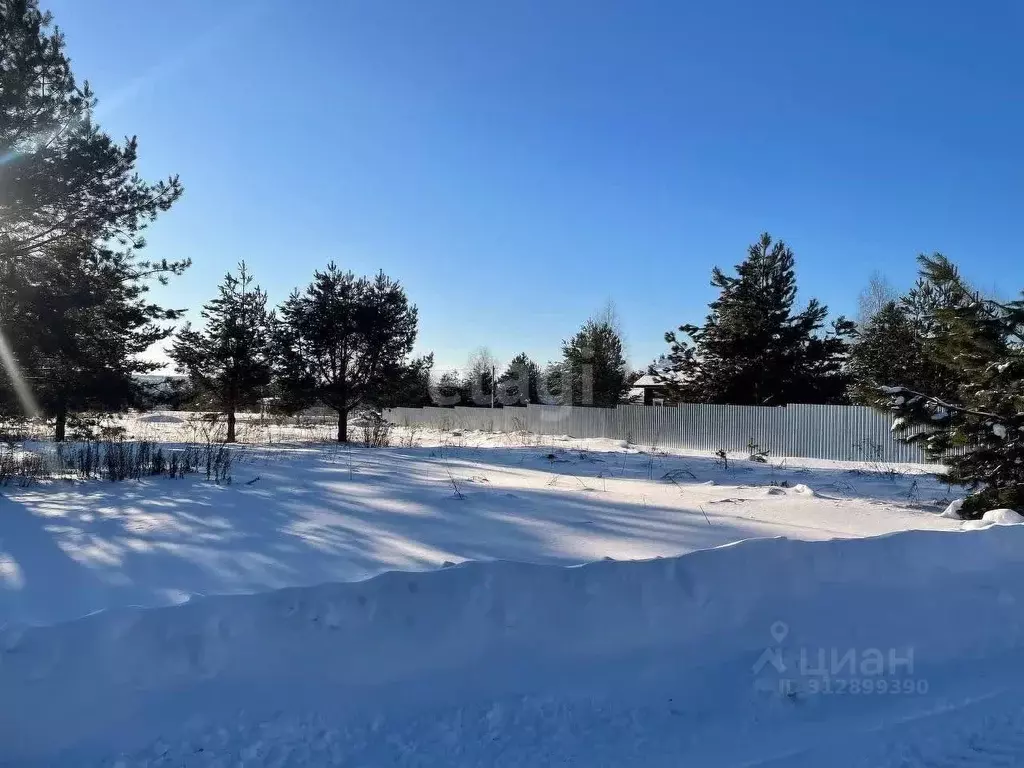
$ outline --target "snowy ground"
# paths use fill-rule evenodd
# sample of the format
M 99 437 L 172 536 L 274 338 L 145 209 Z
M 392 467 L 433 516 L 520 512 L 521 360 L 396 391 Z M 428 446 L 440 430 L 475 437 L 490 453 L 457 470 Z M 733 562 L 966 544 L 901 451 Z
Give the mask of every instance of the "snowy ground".
M 5 489 L 0 506 L 0 622 L 49 623 L 78 617 L 110 606 L 153 606 L 179 602 L 193 595 L 262 591 L 287 586 L 361 580 L 388 570 L 428 570 L 450 562 L 497 559 L 567 565 L 609 558 L 631 559 L 669 556 L 755 537 L 784 535 L 804 539 L 871 535 L 915 528 L 954 529 L 959 523 L 936 516 L 950 490 L 940 479 L 911 468 L 802 466 L 792 461 L 764 465 L 732 459 L 727 466 L 712 457 L 652 454 L 606 441 L 549 440 L 537 445 L 509 444 L 506 435 L 419 435 L 418 447 L 377 449 L 299 443 L 240 447 L 231 485 L 219 486 L 197 479 L 110 483 L 74 483 Z
M 506 563 L 475 563 L 423 573 L 389 573 L 368 581 L 241 596 L 204 598 L 157 610 L 116 609 L 60 625 L 4 632 L 0 670 L 0 741 L 9 764 L 75 766 L 549 766 L 880 766 L 1015 765 L 1021 759 L 1024 694 L 1020 645 L 1024 637 L 1024 527 L 958 533 L 914 531 L 880 538 L 814 542 L 758 540 L 675 558 L 634 563 L 602 562 L 574 569 Z M 831 679 L 820 676 L 833 657 L 842 660 Z
M 771 464 L 649 452 L 609 441 L 404 432 L 389 449 L 344 448 L 286 440 L 240 447 L 229 487 L 192 479 L 5 488 L 0 499 L 0 765 L 115 766 L 682 766 L 846 766 L 1015 765 L 1024 758 L 1024 663 L 1019 660 L 1024 627 L 1024 526 L 968 531 L 938 514 L 953 495 L 940 478 L 921 468 L 772 460 Z M 148 430 L 182 429 L 169 420 L 142 422 Z

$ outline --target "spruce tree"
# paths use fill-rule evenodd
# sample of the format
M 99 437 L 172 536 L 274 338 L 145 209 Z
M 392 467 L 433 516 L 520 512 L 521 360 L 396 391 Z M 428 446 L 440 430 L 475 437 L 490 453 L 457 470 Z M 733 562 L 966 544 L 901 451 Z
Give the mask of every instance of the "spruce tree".
M 663 367 L 673 375 L 664 377 L 665 386 L 681 401 L 754 405 L 784 405 L 788 403 L 827 403 L 844 401 L 846 385 L 844 369 L 847 352 L 846 338 L 852 333 L 853 324 L 841 317 L 832 324 L 829 331 L 822 333 L 829 310 L 813 298 L 802 312 L 793 312 L 797 293 L 794 253 L 781 241 L 776 242 L 766 233 L 750 247 L 747 258 L 736 267 L 736 276 L 728 275 L 719 268 L 713 270 L 712 283 L 721 293 L 711 304 L 704 326 L 684 325 L 678 329 L 690 342 L 671 331 L 664 336 L 670 348 Z
M 932 285 L 931 294 L 939 296 L 925 319 L 930 330 L 924 341 L 926 352 L 935 363 L 957 373 L 951 393 L 921 390 L 903 382 L 885 386 L 881 393 L 896 416 L 895 428 L 910 442 L 922 445 L 933 458 L 945 457 L 949 480 L 979 491 L 967 499 L 960 513 L 968 517 L 980 516 L 986 510 L 1004 506 L 1024 512 L 1024 298 L 1004 303 L 979 296 L 962 278 L 953 264 L 941 254 L 919 257 L 924 283 Z M 946 456 L 947 450 L 960 447 L 962 454 Z
M 541 402 L 539 388 L 541 373 L 539 366 L 529 358 L 526 353 L 520 353 L 513 358 L 504 372 L 499 377 L 497 383 L 498 399 L 504 405 L 518 406 Z
M 865 325 L 858 328 L 850 352 L 849 374 L 851 399 L 856 403 L 875 406 L 880 402 L 880 387 L 899 385 L 947 399 L 956 397 L 958 373 L 955 369 L 942 364 L 928 347 L 935 330 L 934 312 L 941 305 L 929 299 L 923 304 L 920 300 L 920 285 L 900 301 L 892 301 L 882 307 Z M 937 296 L 931 288 L 925 287 L 925 293 L 932 297 Z
M 571 339 L 563 341 L 562 349 L 563 355 L 562 372 L 565 377 L 563 398 L 568 398 L 567 403 L 601 406 L 614 406 L 620 401 L 628 389 L 627 376 L 628 372 L 624 355 L 621 335 L 608 315 L 589 319 Z
M 267 295 L 253 281 L 244 261 L 238 265 L 237 275 L 228 273 L 219 287 L 219 295 L 205 305 L 202 311 L 205 327 L 200 331 L 187 324 L 176 336 L 170 355 L 196 391 L 209 397 L 216 408 L 227 416 L 227 442 L 236 442 L 236 413 L 242 407 L 255 405 L 270 383 L 273 362 L 272 321 L 267 309 Z
M 281 307 L 276 340 L 282 386 L 292 398 L 306 402 L 321 402 L 338 413 L 338 442 L 347 442 L 347 416 L 353 408 L 378 401 L 391 391 L 403 375 L 417 333 L 417 309 L 410 305 L 403 287 L 380 272 L 374 279 L 359 278 L 331 263 L 325 270 L 315 272 L 313 281 L 302 293 L 295 291 Z

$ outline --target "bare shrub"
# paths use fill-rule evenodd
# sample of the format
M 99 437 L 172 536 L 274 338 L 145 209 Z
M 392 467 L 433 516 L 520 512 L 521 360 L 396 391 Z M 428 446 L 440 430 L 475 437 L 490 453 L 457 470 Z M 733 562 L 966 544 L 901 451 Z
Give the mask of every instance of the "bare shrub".
M 670 470 L 662 476 L 662 480 L 668 481 L 678 485 L 678 481 L 684 478 L 688 478 L 693 480 L 697 480 L 697 476 L 689 468 L 684 466 Z
M 369 448 L 377 448 L 390 446 L 391 429 L 393 425 L 379 413 L 375 412 L 369 412 L 362 427 L 363 439 L 363 444 Z
M 38 454 L 20 449 L 11 443 L 5 443 L 0 446 L 0 485 L 5 486 L 15 483 L 20 486 L 25 487 L 47 477 L 47 469 L 42 457 Z
M 419 425 L 413 424 L 408 424 L 408 419 L 406 419 L 407 425 L 406 430 L 402 437 L 400 444 L 403 447 L 411 448 L 418 445 L 418 434 L 420 429 Z
M 721 466 L 723 470 L 728 470 L 729 465 L 728 462 L 728 455 L 724 449 L 720 449 L 715 452 L 716 460 Z
M 760 445 L 756 443 L 753 437 L 750 437 L 747 446 L 749 460 L 758 463 L 767 463 L 768 455 L 770 451 L 767 449 L 762 449 Z

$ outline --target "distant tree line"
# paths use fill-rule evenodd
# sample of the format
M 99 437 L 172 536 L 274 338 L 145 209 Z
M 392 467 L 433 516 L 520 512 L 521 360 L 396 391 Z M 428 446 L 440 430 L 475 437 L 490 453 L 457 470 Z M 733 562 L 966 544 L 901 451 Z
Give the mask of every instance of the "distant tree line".
M 971 287 L 953 263 L 941 254 L 919 256 L 920 275 L 910 290 L 900 294 L 882 275 L 872 275 L 858 302 L 857 322 L 841 317 L 829 320 L 827 307 L 812 297 L 798 308 L 794 252 L 783 243 L 763 233 L 731 273 L 715 267 L 710 282 L 718 291 L 702 324 L 685 324 L 665 335 L 669 351 L 648 367 L 648 377 L 672 401 L 785 407 L 789 403 L 867 405 L 893 414 L 895 436 L 920 446 L 949 467 L 949 480 L 976 490 L 962 506 L 962 515 L 972 518 L 998 506 L 1024 511 L 1024 300 L 1003 301 Z M 542 370 L 524 354 L 517 355 L 494 384 L 499 404 L 537 402 L 606 405 L 622 402 L 639 372 L 627 373 L 618 325 L 603 315 L 587 321 L 576 335 L 562 344 L 563 358 Z M 487 391 L 492 365 L 477 364 L 461 379 L 450 375 L 442 396 L 479 403 L 478 392 Z
M 622 402 L 628 392 L 631 382 L 641 374 L 631 374 L 627 368 L 623 338 L 613 307 L 609 306 L 584 322 L 576 334 L 561 343 L 562 359 L 548 362 L 543 368 L 524 352 L 518 353 L 503 369 L 486 347 L 475 350 L 464 371 L 447 371 L 431 385 L 429 404 L 450 405 L 510 407 L 534 404 L 576 405 L 610 407 Z

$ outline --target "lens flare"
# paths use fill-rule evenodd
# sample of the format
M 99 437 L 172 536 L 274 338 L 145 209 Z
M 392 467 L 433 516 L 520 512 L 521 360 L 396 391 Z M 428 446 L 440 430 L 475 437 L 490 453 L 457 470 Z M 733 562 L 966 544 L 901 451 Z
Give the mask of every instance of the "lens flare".
M 5 335 L 0 330 L 0 361 L 12 383 L 17 396 L 27 416 L 35 418 L 40 417 L 40 410 L 31 390 L 16 361 Z

